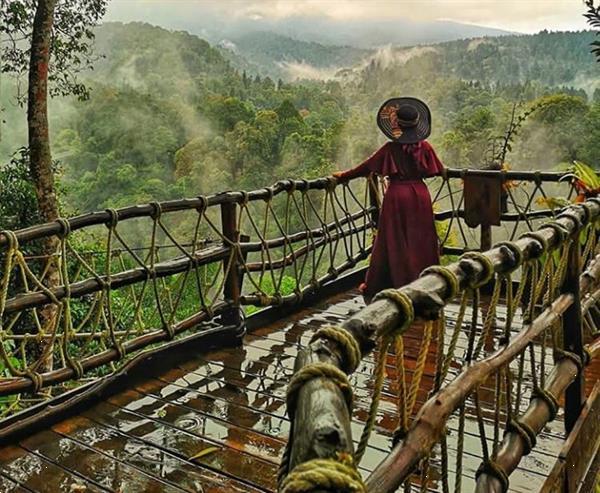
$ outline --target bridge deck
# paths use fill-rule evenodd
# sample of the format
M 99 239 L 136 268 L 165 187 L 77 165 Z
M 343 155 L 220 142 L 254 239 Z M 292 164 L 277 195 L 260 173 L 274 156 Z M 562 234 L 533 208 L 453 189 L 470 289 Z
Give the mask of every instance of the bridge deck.
M 259 492 L 275 490 L 277 470 L 289 429 L 289 421 L 285 414 L 285 390 L 298 349 L 321 324 L 338 322 L 363 306 L 362 299 L 354 293 L 346 293 L 249 334 L 243 347 L 214 351 L 184 362 L 170 370 L 153 369 L 146 380 L 48 429 L 0 450 L 0 492 L 79 492 L 83 491 L 140 492 Z M 547 426 L 538 440 L 538 445 L 511 477 L 511 492 L 535 492 L 551 468 L 562 444 L 563 430 L 562 417 L 560 413 L 558 418 Z M 390 446 L 390 436 L 397 423 L 396 402 L 389 378 L 385 385 L 376 428 L 360 469 L 366 475 L 385 456 Z M 364 360 L 351 380 L 355 391 L 354 436 L 358 438 L 368 410 L 374 361 L 372 356 Z M 480 455 L 477 426 L 472 410 L 467 420 L 463 474 L 463 491 L 471 491 Z M 408 374 L 414 367 L 422 327 L 415 325 L 405 338 Z M 436 345 L 432 343 L 418 401 L 423 403 L 433 383 Z M 457 419 L 449 422 L 449 451 L 453 462 Z M 447 312 L 450 328 L 458 307 L 450 305 Z M 393 376 L 394 370 L 390 356 L 387 374 Z M 466 348 L 466 334 L 458 344 Z M 435 480 L 428 485 L 436 492 Z

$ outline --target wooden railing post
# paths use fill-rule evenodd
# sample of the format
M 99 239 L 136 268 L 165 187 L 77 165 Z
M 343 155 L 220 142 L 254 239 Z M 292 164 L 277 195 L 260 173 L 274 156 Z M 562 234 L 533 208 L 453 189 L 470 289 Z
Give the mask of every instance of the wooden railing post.
M 575 354 L 584 361 L 584 352 L 583 329 L 580 294 L 580 287 L 579 280 L 582 268 L 580 250 L 577 236 L 570 248 L 565 278 L 561 287 L 561 293 L 571 293 L 574 297 L 574 302 L 567 310 L 563 317 L 563 346 L 565 350 Z M 579 416 L 585 401 L 585 384 L 583 371 L 579 371 L 578 375 L 565 391 L 565 427 L 567 434 L 572 430 Z
M 232 302 L 232 306 L 222 314 L 222 321 L 224 325 L 230 325 L 241 326 L 243 322 L 243 318 L 240 309 L 240 301 L 242 285 L 242 275 L 240 271 L 240 264 L 241 260 L 238 253 L 234 252 L 232 261 L 229 257 L 223 260 L 223 267 L 225 278 L 223 288 L 223 294 L 224 300 Z M 221 219 L 223 236 L 233 244 L 237 244 L 240 239 L 240 233 L 237 222 L 238 216 L 238 204 L 234 202 L 226 202 L 221 204 Z

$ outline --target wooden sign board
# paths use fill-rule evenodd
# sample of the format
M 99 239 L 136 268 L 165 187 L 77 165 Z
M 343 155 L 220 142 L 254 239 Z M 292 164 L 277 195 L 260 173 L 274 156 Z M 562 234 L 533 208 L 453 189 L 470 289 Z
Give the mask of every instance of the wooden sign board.
M 501 225 L 501 205 L 502 183 L 499 179 L 492 177 L 480 177 L 467 175 L 464 179 L 464 201 L 465 221 L 468 227 Z

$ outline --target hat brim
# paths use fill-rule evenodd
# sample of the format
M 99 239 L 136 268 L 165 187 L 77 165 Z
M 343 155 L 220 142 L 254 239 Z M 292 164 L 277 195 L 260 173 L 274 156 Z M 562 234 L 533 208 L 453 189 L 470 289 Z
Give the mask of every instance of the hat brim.
M 416 98 L 408 97 L 401 97 L 397 98 L 392 98 L 383 103 L 377 114 L 377 124 L 381 131 L 391 140 L 402 143 L 415 143 L 426 139 L 431 134 L 431 113 L 427 105 L 422 101 Z M 403 105 L 410 105 L 417 111 L 419 115 L 417 124 L 413 127 L 405 127 L 401 128 L 390 115 Z

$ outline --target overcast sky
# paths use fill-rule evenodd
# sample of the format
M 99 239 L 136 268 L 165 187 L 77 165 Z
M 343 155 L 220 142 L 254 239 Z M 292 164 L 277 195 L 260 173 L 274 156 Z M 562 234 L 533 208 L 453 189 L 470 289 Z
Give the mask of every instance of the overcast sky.
M 200 20 L 236 18 L 277 20 L 293 16 L 325 16 L 339 21 L 364 19 L 395 18 L 422 20 L 450 20 L 527 33 L 537 32 L 543 29 L 556 30 L 574 30 L 587 28 L 582 14 L 585 9 L 582 0 L 110 0 L 107 20 L 138 20 L 161 24 L 166 27 L 183 28 L 189 24 L 190 16 Z

